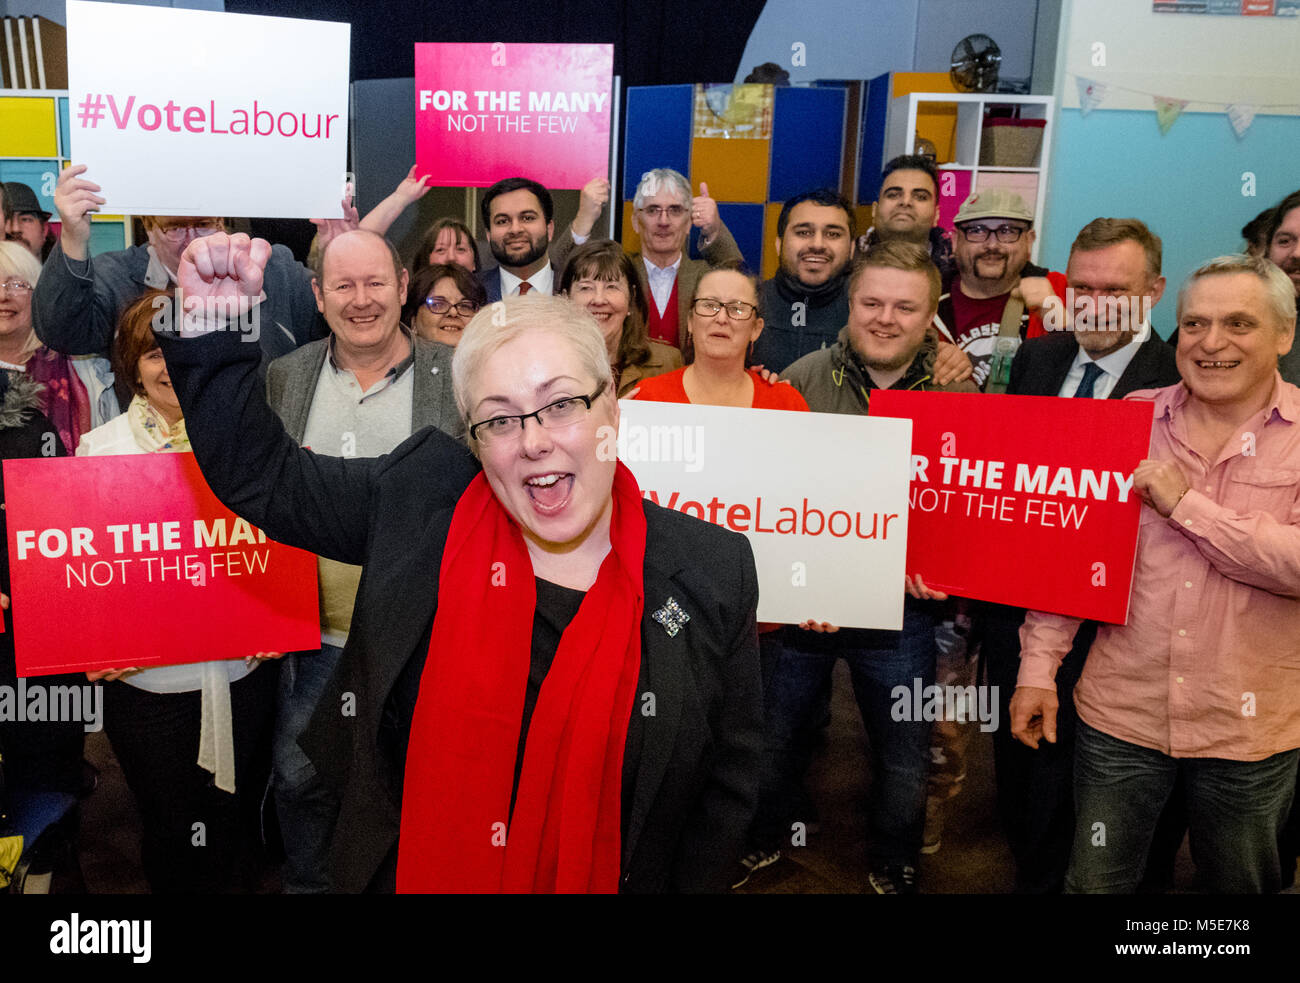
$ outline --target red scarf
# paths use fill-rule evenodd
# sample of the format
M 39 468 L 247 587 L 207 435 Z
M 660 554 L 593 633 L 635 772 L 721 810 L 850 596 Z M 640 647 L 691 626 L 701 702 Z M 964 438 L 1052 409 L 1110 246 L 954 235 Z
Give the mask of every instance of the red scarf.
M 619 885 L 623 753 L 640 667 L 646 525 L 640 489 L 630 471 L 620 462 L 615 475 L 610 533 L 611 548 L 572 622 L 564 632 L 531 718 L 513 816 L 510 803 L 530 657 L 536 594 L 532 564 L 521 532 L 479 473 L 456 505 L 441 563 L 439 597 L 429 651 L 414 712 L 406 763 L 397 872 L 398 893 L 491 892 L 615 893 Z

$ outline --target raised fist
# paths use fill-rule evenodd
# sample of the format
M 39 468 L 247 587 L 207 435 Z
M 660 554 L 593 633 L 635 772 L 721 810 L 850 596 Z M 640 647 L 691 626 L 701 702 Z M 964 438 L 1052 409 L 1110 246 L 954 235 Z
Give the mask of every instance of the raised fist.
M 219 317 L 232 317 L 245 315 L 262 293 L 265 268 L 271 254 L 271 245 L 264 239 L 251 239 L 245 234 L 216 233 L 212 235 L 193 239 L 182 254 L 177 273 L 178 286 L 183 293 L 184 310 L 187 316 L 209 320 Z

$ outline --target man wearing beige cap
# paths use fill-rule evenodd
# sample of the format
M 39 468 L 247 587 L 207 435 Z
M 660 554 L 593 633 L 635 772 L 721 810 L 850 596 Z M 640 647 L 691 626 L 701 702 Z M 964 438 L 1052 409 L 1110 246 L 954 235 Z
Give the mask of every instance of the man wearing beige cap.
M 1004 388 L 1012 357 L 1020 340 L 1043 333 L 1036 314 L 1032 314 L 1052 287 L 1047 279 L 1049 271 L 1028 262 L 1034 240 L 1033 211 L 1018 194 L 998 188 L 973 193 L 955 215 L 953 243 L 957 274 L 946 284 L 935 321 L 970 358 L 974 367 L 974 381 L 985 391 Z M 995 364 L 994 353 L 1000 345 L 1004 356 Z

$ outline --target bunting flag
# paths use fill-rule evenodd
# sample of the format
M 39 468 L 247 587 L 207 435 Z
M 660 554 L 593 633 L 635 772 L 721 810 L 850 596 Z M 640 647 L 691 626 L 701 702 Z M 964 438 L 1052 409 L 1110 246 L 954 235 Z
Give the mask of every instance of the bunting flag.
M 1077 82 L 1081 116 L 1085 116 L 1102 102 L 1106 94 L 1106 84 L 1082 77 L 1076 77 Z
M 1166 134 L 1190 102 L 1195 101 L 1201 111 L 1221 111 L 1225 113 L 1238 140 L 1243 140 L 1252 126 L 1257 114 L 1300 115 L 1300 102 L 1263 104 L 1237 102 L 1229 103 L 1173 98 L 1126 86 L 1107 83 L 1073 73 L 1068 73 L 1074 76 L 1078 89 L 1080 116 L 1086 115 L 1116 92 L 1143 96 L 1152 98 L 1162 136 Z M 1300 12 L 1300 0 L 1293 0 L 1293 4 Z
M 1227 115 L 1237 138 L 1242 139 L 1251 126 L 1255 117 L 1255 108 L 1249 105 L 1233 104 L 1227 107 Z
M 1188 100 L 1159 96 L 1153 96 L 1157 120 L 1162 135 L 1166 135 L 1186 107 Z

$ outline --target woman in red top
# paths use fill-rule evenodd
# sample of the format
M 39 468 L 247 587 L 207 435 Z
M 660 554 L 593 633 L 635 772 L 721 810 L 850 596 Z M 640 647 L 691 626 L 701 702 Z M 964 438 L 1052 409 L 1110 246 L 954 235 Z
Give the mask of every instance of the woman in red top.
M 683 369 L 641 381 L 635 399 L 712 405 L 808 411 L 808 406 L 797 390 L 785 383 L 769 384 L 755 371 L 745 369 L 746 355 L 764 327 L 758 304 L 758 285 L 754 278 L 736 269 L 720 268 L 709 271 L 699 279 L 691 299 L 687 330 L 694 348 L 694 360 Z

